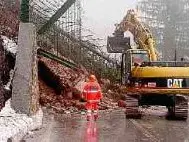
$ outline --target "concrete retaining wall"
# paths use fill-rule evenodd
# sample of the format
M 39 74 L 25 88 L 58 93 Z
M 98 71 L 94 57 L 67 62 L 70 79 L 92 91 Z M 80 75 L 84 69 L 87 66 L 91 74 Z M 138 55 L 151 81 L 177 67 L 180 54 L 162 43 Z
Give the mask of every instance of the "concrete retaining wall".
M 36 30 L 33 24 L 29 23 L 20 23 L 18 41 L 18 52 L 17 54 L 15 67 L 16 69 L 14 78 L 13 83 L 13 90 L 11 104 L 12 108 L 16 110 L 16 112 L 20 113 L 24 113 L 30 115 L 34 114 L 37 112 L 39 104 L 38 101 L 39 97 L 38 78 L 38 74 L 37 76 L 38 71 L 37 66 L 37 56 L 36 35 Z

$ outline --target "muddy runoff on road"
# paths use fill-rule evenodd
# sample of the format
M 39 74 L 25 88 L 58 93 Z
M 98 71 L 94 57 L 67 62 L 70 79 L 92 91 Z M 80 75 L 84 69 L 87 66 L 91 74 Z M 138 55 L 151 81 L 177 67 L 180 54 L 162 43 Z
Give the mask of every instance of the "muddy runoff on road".
M 43 126 L 40 130 L 32 132 L 28 135 L 24 137 L 23 141 L 30 142 L 55 142 L 53 141 L 60 142 L 110 142 L 108 141 L 117 142 L 187 142 L 189 139 L 189 125 L 188 121 L 169 121 L 165 119 L 166 112 L 166 108 L 160 107 L 154 107 L 146 109 L 142 109 L 143 113 L 143 117 L 140 119 L 126 119 L 124 112 L 124 109 L 114 110 L 104 110 L 99 112 L 99 119 L 96 121 L 90 120 L 92 121 L 87 121 L 85 115 L 77 114 L 62 114 L 56 113 L 51 110 L 44 109 L 44 114 L 45 114 Z

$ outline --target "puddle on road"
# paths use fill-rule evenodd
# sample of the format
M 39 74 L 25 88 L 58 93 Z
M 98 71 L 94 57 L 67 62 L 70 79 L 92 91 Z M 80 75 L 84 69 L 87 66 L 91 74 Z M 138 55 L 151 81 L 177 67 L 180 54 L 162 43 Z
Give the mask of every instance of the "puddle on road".
M 189 131 L 188 122 L 178 121 L 169 121 L 164 118 L 166 117 L 160 117 L 156 114 L 152 113 L 149 113 L 149 115 L 145 115 L 141 118 L 143 119 L 135 120 L 138 126 L 137 128 L 133 127 L 133 123 L 128 119 L 126 119 L 123 111 L 114 111 L 107 113 L 101 111 L 99 119 L 95 123 L 94 121 L 90 122 L 86 121 L 85 115 L 78 114 L 74 115 L 70 115 L 65 117 L 65 115 L 57 114 L 54 115 L 54 120 L 50 119 L 47 119 L 47 124 L 53 121 L 53 125 L 50 131 L 50 135 L 49 142 L 55 142 L 53 141 L 60 142 L 74 141 L 81 142 L 95 142 L 99 141 L 108 142 L 112 141 L 119 142 L 123 142 L 127 141 L 130 142 L 137 141 L 144 142 L 148 142 L 152 140 L 163 142 L 184 142 L 188 140 L 189 136 Z M 34 135 L 34 139 L 32 141 L 31 139 L 27 142 L 36 142 L 40 141 L 40 138 Z M 44 133 L 40 133 L 45 136 L 39 136 L 42 137 L 46 137 Z M 43 132 L 45 131 L 47 130 L 43 130 Z

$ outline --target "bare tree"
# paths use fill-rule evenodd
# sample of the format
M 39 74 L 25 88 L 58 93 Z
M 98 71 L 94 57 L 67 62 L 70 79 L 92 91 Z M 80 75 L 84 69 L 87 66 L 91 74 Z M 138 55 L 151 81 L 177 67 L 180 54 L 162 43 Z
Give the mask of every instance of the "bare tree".
M 163 54 L 163 58 L 166 60 L 174 60 L 175 51 L 177 51 L 180 56 L 189 48 L 189 13 L 188 15 L 189 9 L 189 1 L 187 0 L 141 0 L 138 6 L 142 14 L 143 21 L 148 25 L 149 25 L 155 37 L 158 49 Z

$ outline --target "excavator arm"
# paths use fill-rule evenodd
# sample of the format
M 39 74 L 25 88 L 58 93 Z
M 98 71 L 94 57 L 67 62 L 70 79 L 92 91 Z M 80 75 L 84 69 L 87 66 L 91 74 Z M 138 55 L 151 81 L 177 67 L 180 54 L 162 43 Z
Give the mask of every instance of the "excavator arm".
M 149 29 L 142 24 L 138 19 L 135 11 L 133 10 L 128 10 L 127 14 L 120 23 L 121 24 L 117 24 L 116 27 L 114 34 L 114 36 L 115 40 L 118 36 L 118 34 L 120 38 L 120 33 L 123 34 L 122 37 L 124 37 L 124 33 L 124 32 L 129 31 L 133 34 L 135 42 L 139 45 L 138 49 L 143 49 L 148 51 L 150 58 L 151 61 L 155 61 L 159 60 L 157 58 L 158 54 L 155 48 L 155 43 L 151 33 Z M 109 47 L 114 46 L 111 48 L 116 48 L 115 43 L 116 42 L 112 42 L 114 45 L 109 45 Z M 111 44 L 111 38 L 113 41 L 113 38 L 109 37 L 109 39 L 108 43 L 110 43 Z M 117 41 L 118 44 L 120 44 L 120 41 Z M 123 46 L 123 41 L 122 44 Z M 119 46 L 120 48 L 120 45 Z

